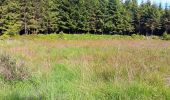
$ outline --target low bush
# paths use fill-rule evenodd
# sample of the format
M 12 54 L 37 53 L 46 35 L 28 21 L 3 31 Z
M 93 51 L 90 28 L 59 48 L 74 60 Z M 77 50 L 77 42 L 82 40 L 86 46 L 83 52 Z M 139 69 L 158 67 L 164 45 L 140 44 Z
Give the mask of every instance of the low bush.
M 64 32 L 61 31 L 58 35 L 59 40 L 60 39 L 64 39 Z
M 163 36 L 162 36 L 164 40 L 170 40 L 170 34 L 169 36 L 167 32 L 163 33 Z
M 145 38 L 145 36 L 136 34 L 132 34 L 131 36 L 133 39 L 137 39 L 144 40 Z
M 26 80 L 28 79 L 30 75 L 28 70 L 24 63 L 25 62 L 18 62 L 14 59 L 8 55 L 4 54 L 2 55 L 0 55 L 0 74 L 4 79 L 6 81 L 21 81 Z
M 158 40 L 161 38 L 158 36 L 151 36 L 151 39 Z

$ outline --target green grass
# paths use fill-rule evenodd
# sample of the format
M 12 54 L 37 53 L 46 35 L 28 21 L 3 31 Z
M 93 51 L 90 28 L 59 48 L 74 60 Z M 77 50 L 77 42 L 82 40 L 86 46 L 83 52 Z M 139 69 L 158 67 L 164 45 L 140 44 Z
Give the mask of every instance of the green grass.
M 85 35 L 65 35 L 64 33 L 64 37 L 67 37 L 68 40 L 59 39 L 57 35 L 40 35 L 26 36 L 16 37 L 10 40 L 0 40 L 0 53 L 8 53 L 12 57 L 18 60 L 23 60 L 31 72 L 32 77 L 27 80 L 23 81 L 7 82 L 0 78 L 0 99 L 13 100 L 24 100 L 22 99 L 31 100 L 99 100 L 170 100 L 170 75 L 169 77 L 170 69 L 170 41 L 154 40 L 127 39 L 123 40 L 126 36 L 119 39 L 113 39 L 114 36 L 103 36 L 87 35 L 86 39 Z
M 106 40 L 111 39 L 120 39 L 118 40 L 122 39 L 131 40 L 133 39 L 142 40 L 146 39 L 145 36 L 141 35 L 135 35 L 135 34 L 131 36 L 125 35 L 104 35 L 88 34 L 65 34 L 59 33 L 61 34 L 50 34 L 46 35 L 42 34 L 36 35 L 32 34 L 34 35 L 23 35 L 22 38 L 33 39 L 37 39 L 35 40 L 40 39 L 53 40 L 57 40 L 55 39 L 60 40 L 103 40 L 104 38 L 104 40 L 108 39 Z M 22 36 L 15 36 L 16 38 L 19 37 L 19 38 Z

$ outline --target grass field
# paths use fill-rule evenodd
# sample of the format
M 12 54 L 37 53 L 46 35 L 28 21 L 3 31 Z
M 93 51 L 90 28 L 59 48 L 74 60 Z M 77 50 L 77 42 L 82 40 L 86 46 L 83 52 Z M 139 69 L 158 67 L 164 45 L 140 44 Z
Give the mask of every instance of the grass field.
M 83 35 L 66 35 L 68 36 L 58 35 L 46 36 L 42 35 L 36 36 L 23 36 L 17 37 L 10 39 L 0 40 L 0 53 L 4 55 L 10 55 L 11 59 L 16 59 L 17 62 L 24 62 L 25 66 L 28 70 L 31 75 L 32 76 L 22 81 L 9 81 L 4 79 L 3 74 L 0 80 L 0 99 L 13 100 L 170 100 L 170 41 L 164 41 L 159 39 L 155 40 L 151 39 L 145 39 L 144 37 L 135 39 L 132 37 L 127 36 L 123 39 L 125 37 L 113 36 L 109 36 L 85 35 L 83 38 Z

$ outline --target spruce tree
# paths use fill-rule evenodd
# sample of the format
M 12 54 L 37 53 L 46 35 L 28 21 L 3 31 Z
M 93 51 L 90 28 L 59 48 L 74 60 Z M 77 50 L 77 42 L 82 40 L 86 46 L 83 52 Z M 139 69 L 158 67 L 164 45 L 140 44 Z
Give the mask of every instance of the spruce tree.
M 165 31 L 165 32 L 170 33 L 169 31 L 170 29 L 170 7 L 169 9 L 168 4 L 166 4 L 165 11 L 162 18 L 164 19 L 162 19 L 163 21 L 163 27 Z

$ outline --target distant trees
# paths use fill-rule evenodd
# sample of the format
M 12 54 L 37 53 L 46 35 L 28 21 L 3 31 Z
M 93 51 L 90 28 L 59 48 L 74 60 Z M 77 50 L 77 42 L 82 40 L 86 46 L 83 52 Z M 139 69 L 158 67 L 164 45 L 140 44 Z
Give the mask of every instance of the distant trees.
M 159 30 L 160 26 L 160 16 L 161 16 L 159 11 L 159 7 L 158 9 L 157 5 L 153 4 L 153 6 L 149 0 L 146 4 L 143 4 L 141 18 L 141 26 L 144 33 L 146 33 L 146 35 L 153 35 L 153 33 L 157 30 Z
M 144 2 L 139 6 L 137 0 L 126 0 L 123 3 L 122 0 L 0 0 L 0 35 L 7 34 L 11 35 L 20 34 L 39 34 L 37 33 L 46 34 L 63 32 L 68 33 L 82 33 L 105 34 L 120 34 L 129 35 L 133 34 L 154 35 L 161 35 L 165 32 L 170 33 L 170 8 L 166 5 L 165 9 L 162 8 L 161 5 L 152 4 L 149 0 L 145 3 Z
M 163 29 L 167 32 L 169 33 L 170 31 L 170 9 L 166 3 L 166 5 L 165 10 L 163 16 L 162 17 L 162 21 Z

